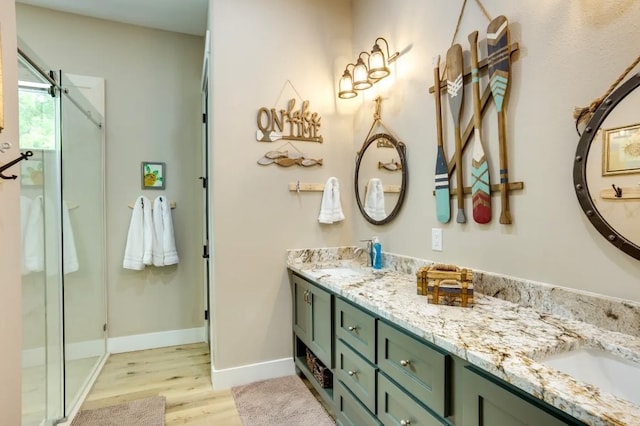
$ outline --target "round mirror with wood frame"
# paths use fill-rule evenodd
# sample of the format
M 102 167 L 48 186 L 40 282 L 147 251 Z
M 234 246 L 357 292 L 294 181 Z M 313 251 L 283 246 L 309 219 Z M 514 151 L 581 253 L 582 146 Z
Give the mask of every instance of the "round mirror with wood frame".
M 613 226 L 609 222 L 598 209 L 592 197 L 597 196 L 596 192 L 590 192 L 587 180 L 587 160 L 592 146 L 605 120 L 619 103 L 635 90 L 640 84 L 640 73 L 631 77 L 615 90 L 602 102 L 588 122 L 578 144 L 574 164 L 573 174 L 574 186 L 578 200 L 587 217 L 596 229 L 613 245 L 634 258 L 640 260 L 640 245 L 621 233 Z
M 395 218 L 403 205 L 408 183 L 408 175 L 405 144 L 397 140 L 392 136 L 386 133 L 379 133 L 371 136 L 365 141 L 357 156 L 354 183 L 356 200 L 360 211 L 368 222 L 375 225 L 382 225 L 390 222 Z M 380 216 L 370 214 L 370 210 L 367 205 L 367 189 L 374 178 L 385 189 L 381 196 L 388 201 L 393 201 L 393 207 L 390 213 L 385 213 Z M 383 183 L 396 182 L 399 173 L 400 177 L 399 185 L 383 185 Z M 383 159 L 392 161 L 385 162 L 379 160 Z M 399 161 L 395 160 L 396 155 Z

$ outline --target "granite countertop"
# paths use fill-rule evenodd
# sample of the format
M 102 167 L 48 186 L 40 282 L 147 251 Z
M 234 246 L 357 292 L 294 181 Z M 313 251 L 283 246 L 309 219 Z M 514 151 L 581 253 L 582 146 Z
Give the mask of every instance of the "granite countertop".
M 287 266 L 295 272 L 432 343 L 590 425 L 640 425 L 640 407 L 538 362 L 546 356 L 572 348 L 586 346 L 604 349 L 636 362 L 640 363 L 640 337 L 604 329 L 589 323 L 544 312 L 512 302 L 480 294 L 476 285 L 474 307 L 467 308 L 428 304 L 426 297 L 417 294 L 415 272 L 391 260 L 391 256 L 385 253 L 388 267 L 378 270 L 363 266 L 363 256 L 353 258 L 353 251 L 324 252 L 299 250 L 289 252 Z

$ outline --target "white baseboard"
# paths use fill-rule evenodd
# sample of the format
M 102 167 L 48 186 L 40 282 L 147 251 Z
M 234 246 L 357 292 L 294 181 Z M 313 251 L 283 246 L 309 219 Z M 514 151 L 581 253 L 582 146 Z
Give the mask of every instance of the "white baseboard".
M 90 340 L 88 341 L 78 342 L 67 344 L 65 348 L 65 356 L 67 360 L 75 360 L 93 357 L 98 357 L 105 354 L 105 344 L 103 340 Z M 23 368 L 35 367 L 44 365 L 46 361 L 46 351 L 44 347 L 39 347 L 22 351 L 22 364 Z
M 205 330 L 204 326 L 199 328 L 186 329 L 110 338 L 107 341 L 107 353 L 120 353 L 171 346 L 204 342 L 206 341 Z M 67 360 L 74 360 L 97 356 L 102 356 L 105 352 L 103 340 L 92 340 L 88 341 L 67 344 L 65 348 L 65 355 Z M 41 366 L 45 364 L 46 360 L 46 352 L 44 347 L 22 350 L 22 364 L 23 368 Z
M 206 340 L 204 327 L 196 327 L 198 328 L 185 329 L 135 335 L 109 338 L 107 342 L 107 351 L 110 353 L 119 353 L 158 348 L 179 345 L 189 344 L 203 342 Z
M 213 364 L 211 376 L 214 390 L 222 390 L 258 381 L 295 374 L 295 367 L 293 358 L 282 359 L 247 365 L 225 369 L 217 370 Z

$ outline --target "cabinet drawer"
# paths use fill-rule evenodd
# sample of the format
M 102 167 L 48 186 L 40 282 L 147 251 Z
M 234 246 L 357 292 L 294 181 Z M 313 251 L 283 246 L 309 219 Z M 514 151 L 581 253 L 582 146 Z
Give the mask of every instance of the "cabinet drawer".
M 418 400 L 431 408 L 434 412 L 443 417 L 450 415 L 450 356 L 380 321 L 378 327 L 378 365 L 380 369 Z
M 336 297 L 335 311 L 336 337 L 342 339 L 363 356 L 371 362 L 375 364 L 375 318 L 356 307 Z
M 393 383 L 383 374 L 378 373 L 378 418 L 385 425 L 391 425 L 430 426 L 443 425 L 448 424 L 443 420 L 439 419 L 419 404 Z
M 334 392 L 335 407 L 337 412 L 336 423 L 341 426 L 361 426 L 365 425 L 380 426 L 381 424 L 370 411 L 369 411 L 350 393 L 340 381 L 336 381 L 336 384 Z
M 376 411 L 376 396 L 375 392 L 376 386 L 376 368 L 368 363 L 368 362 L 340 340 L 336 340 L 336 363 L 335 374 L 337 379 L 343 382 L 346 387 L 374 414 Z

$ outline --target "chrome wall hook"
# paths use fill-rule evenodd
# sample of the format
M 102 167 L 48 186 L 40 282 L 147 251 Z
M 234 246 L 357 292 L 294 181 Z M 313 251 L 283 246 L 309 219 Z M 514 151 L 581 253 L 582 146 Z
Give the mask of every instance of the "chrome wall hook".
M 28 160 L 29 157 L 33 156 L 33 152 L 31 151 L 27 151 L 25 152 L 20 154 L 20 157 L 2 166 L 0 166 L 0 178 L 7 180 L 17 179 L 17 175 L 5 176 L 2 172 L 23 160 Z
M 5 143 L 0 144 L 0 153 L 5 153 L 5 151 L 10 149 L 12 147 L 11 143 L 7 142 L 3 142 Z

